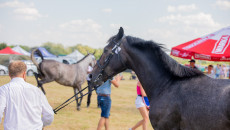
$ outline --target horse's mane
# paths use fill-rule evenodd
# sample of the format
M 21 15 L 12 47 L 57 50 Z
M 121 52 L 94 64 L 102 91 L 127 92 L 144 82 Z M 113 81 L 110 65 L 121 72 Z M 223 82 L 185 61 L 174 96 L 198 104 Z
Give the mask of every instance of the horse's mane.
M 182 65 L 177 62 L 163 51 L 165 49 L 166 49 L 163 45 L 163 44 L 156 43 L 152 41 L 146 41 L 139 38 L 128 36 L 126 36 L 127 41 L 133 46 L 143 51 L 147 50 L 151 50 L 148 52 L 151 52 L 151 55 L 155 55 L 154 59 L 155 58 L 157 58 L 158 64 L 166 69 L 168 73 L 176 77 L 187 78 L 197 76 L 204 75 L 202 72 L 196 69 L 193 69 Z
M 77 64 L 84 60 L 89 54 L 87 54 L 87 55 L 83 57 L 83 58 L 78 61 L 76 61 L 78 62 L 74 64 Z

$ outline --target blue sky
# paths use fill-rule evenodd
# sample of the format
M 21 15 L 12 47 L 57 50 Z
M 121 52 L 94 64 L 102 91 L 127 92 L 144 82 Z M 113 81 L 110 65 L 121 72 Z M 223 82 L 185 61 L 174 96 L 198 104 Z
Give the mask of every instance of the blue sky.
M 106 44 L 106 42 L 111 36 L 116 34 L 120 26 L 124 27 L 125 34 L 141 38 L 147 40 L 152 40 L 156 42 L 165 44 L 168 49 L 171 49 L 171 47 L 216 31 L 224 27 L 230 26 L 230 0 L 195 0 L 191 1 L 183 0 L 118 0 L 111 0 L 61 0 L 0 0 L 0 42 L 5 42 L 11 45 L 16 45 L 39 46 L 43 43 L 47 42 L 62 43 L 65 47 L 72 46 L 80 43 L 86 45 L 96 48 L 103 48 Z

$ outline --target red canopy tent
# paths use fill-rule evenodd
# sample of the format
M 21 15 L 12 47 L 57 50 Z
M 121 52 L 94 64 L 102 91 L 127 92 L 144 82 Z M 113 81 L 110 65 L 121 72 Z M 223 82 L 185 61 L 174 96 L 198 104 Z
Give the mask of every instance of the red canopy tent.
M 182 58 L 187 59 L 192 59 L 193 56 L 194 58 L 195 59 L 213 61 L 230 61 L 230 46 L 229 48 L 230 40 L 230 27 L 226 27 L 218 31 L 199 38 L 193 40 L 174 47 L 173 47 L 171 51 L 171 55 Z
M 9 47 L 7 47 L 5 48 L 1 50 L 0 49 L 0 54 L 9 54 L 22 55 L 22 54 L 14 51 Z

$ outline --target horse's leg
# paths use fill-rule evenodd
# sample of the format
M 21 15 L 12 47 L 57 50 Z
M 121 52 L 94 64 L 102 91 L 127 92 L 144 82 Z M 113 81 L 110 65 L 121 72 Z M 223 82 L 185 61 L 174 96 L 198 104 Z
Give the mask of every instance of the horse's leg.
M 79 87 L 79 90 L 81 96 L 80 100 L 78 104 L 77 110 L 80 111 L 80 108 L 83 97 L 83 93 L 81 92 L 80 91 L 81 91 L 81 87 Z
M 87 103 L 87 107 L 91 106 L 90 105 L 92 92 L 92 88 L 90 86 L 90 81 L 88 81 L 88 94 Z
M 38 87 L 37 85 L 38 88 L 39 86 L 44 94 L 45 96 L 46 94 L 46 93 L 44 89 L 42 84 L 40 83 L 38 79 L 39 75 L 38 73 L 34 72 L 35 79 L 36 79 Z
M 74 88 L 75 101 L 76 99 L 77 111 L 78 109 L 78 96 L 77 92 L 78 94 L 78 89 L 74 87 L 73 90 Z
M 43 84 L 48 83 L 54 81 L 53 79 L 48 78 L 44 78 L 39 81 L 38 79 L 38 86 L 41 87 L 41 91 L 42 90 L 45 95 L 46 93 L 43 87 Z

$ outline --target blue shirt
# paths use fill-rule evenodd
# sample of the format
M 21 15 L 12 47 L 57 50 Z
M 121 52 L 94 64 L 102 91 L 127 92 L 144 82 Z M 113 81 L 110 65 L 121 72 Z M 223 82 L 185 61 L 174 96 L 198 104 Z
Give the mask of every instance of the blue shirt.
M 97 93 L 100 94 L 111 94 L 111 80 L 110 79 L 108 80 L 103 84 L 97 88 Z

